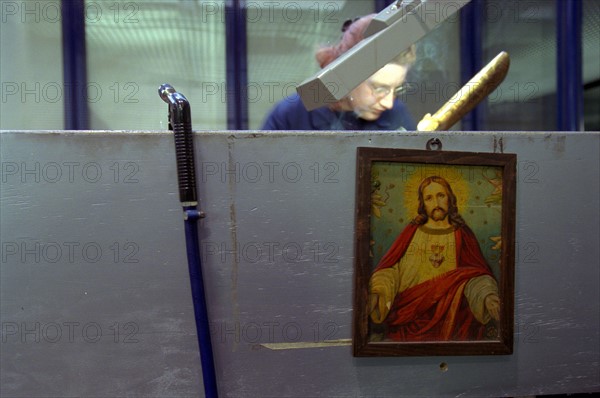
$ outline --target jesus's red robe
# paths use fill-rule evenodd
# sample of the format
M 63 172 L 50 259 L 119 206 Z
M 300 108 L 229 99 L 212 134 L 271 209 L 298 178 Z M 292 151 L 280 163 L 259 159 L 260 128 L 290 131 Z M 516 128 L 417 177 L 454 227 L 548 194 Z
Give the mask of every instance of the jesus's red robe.
M 485 326 L 476 320 L 463 293 L 466 283 L 473 278 L 492 274 L 482 254 L 475 236 L 467 226 L 461 226 L 454 231 L 456 250 L 456 268 L 439 276 L 409 288 L 397 294 L 392 304 L 388 315 L 384 322 L 387 326 L 387 338 L 398 341 L 428 341 L 473 340 L 482 339 Z M 375 271 L 392 267 L 403 257 L 419 225 L 409 224 L 398 237 L 379 263 Z

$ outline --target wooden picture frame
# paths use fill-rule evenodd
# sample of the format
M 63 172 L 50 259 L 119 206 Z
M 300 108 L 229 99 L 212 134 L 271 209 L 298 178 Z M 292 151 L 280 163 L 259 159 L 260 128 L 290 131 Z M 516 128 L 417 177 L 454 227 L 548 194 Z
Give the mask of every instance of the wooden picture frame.
M 512 355 L 514 320 L 514 290 L 516 154 L 480 153 L 362 147 L 357 149 L 357 170 L 353 356 Z

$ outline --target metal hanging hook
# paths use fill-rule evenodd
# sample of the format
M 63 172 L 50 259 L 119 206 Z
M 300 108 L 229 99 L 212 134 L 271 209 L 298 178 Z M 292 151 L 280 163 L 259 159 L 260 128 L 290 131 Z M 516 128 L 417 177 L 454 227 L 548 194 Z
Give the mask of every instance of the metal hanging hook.
M 428 140 L 426 144 L 426 149 L 429 150 L 438 150 L 438 151 L 442 150 L 442 142 L 437 138 L 432 138 Z

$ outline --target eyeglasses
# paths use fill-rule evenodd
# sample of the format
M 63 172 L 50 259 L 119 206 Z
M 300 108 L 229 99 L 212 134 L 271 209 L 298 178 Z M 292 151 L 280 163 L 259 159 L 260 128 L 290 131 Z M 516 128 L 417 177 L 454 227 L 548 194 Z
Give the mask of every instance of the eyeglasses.
M 395 98 L 403 94 L 408 88 L 408 84 L 404 83 L 397 87 L 379 86 L 375 86 L 372 82 L 367 81 L 367 85 L 369 86 L 372 91 L 373 95 L 378 98 L 384 98 L 392 92 Z

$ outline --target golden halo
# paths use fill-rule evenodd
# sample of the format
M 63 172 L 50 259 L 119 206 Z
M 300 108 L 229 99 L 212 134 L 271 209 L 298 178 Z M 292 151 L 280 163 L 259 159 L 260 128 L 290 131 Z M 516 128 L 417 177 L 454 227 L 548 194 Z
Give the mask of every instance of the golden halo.
M 404 191 L 404 206 L 406 210 L 406 214 L 411 218 L 417 215 L 419 203 L 418 196 L 418 190 L 421 183 L 424 179 L 433 176 L 437 176 L 446 180 L 449 184 L 457 199 L 457 204 L 459 213 L 464 212 L 469 199 L 470 191 L 464 175 L 465 169 L 459 166 L 443 165 L 420 165 L 415 173 L 407 179 Z

